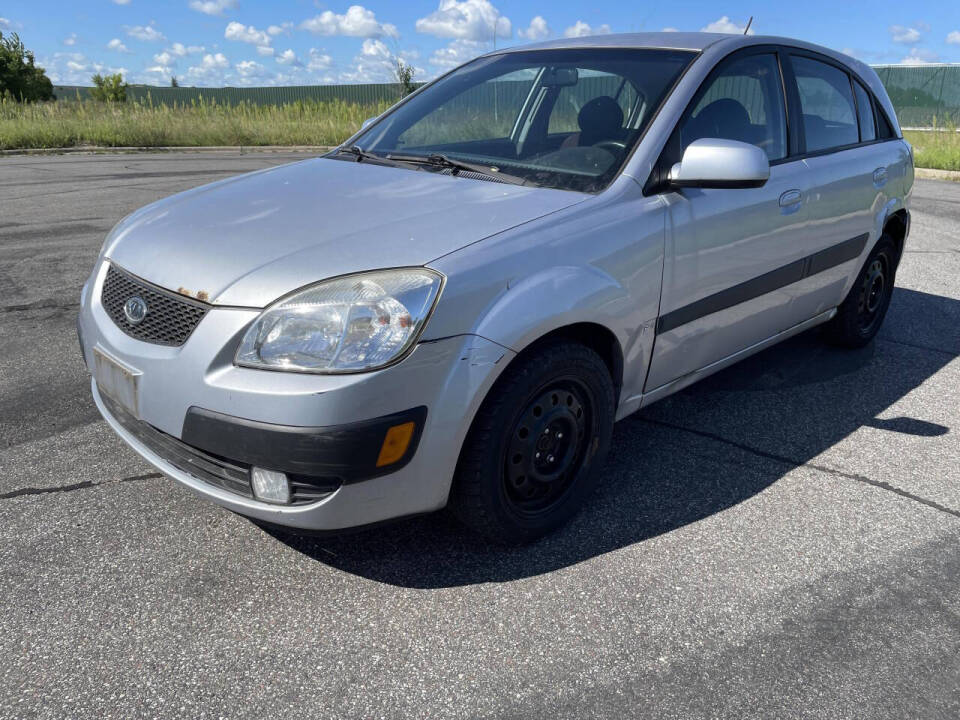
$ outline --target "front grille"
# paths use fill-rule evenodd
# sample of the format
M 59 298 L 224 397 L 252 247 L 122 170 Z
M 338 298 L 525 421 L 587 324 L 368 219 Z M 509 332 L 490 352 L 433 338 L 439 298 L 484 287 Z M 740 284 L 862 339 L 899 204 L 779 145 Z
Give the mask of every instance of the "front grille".
M 120 269 L 111 264 L 108 269 L 101 295 L 101 302 L 108 315 L 123 332 L 136 339 L 155 344 L 171 346 L 182 346 L 209 309 L 208 305 L 182 296 L 155 286 Z M 124 312 L 124 305 L 131 297 L 140 297 L 146 304 L 147 310 L 142 322 L 131 325 Z
M 250 465 L 211 454 L 185 443 L 134 417 L 120 404 L 102 392 L 101 400 L 112 416 L 139 441 L 179 470 L 206 483 L 249 498 L 254 498 L 250 481 Z M 341 484 L 338 479 L 306 476 L 289 476 L 291 505 L 309 504 L 323 499 L 338 489 Z

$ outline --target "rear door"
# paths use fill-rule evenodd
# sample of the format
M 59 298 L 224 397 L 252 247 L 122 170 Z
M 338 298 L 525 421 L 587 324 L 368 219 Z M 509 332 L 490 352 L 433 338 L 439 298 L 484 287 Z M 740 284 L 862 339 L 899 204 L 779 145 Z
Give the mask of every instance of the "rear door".
M 753 143 L 764 149 L 771 163 L 770 178 L 763 187 L 751 189 L 665 189 L 662 195 L 668 206 L 666 251 L 660 315 L 646 393 L 770 337 L 796 323 L 791 309 L 792 294 L 785 286 L 798 280 L 807 221 L 804 203 L 808 187 L 809 170 L 802 160 L 793 158 L 796 147 L 788 133 L 784 86 L 776 48 L 750 48 L 722 61 L 704 83 L 681 120 L 659 163 L 678 162 L 686 145 L 699 138 L 721 138 Z
M 796 315 L 810 318 L 842 303 L 850 276 L 859 269 L 862 257 L 873 242 L 888 199 L 887 185 L 891 178 L 891 165 L 896 159 L 886 157 L 876 111 L 870 92 L 840 64 L 820 55 L 792 50 L 789 57 L 788 83 L 796 90 L 795 101 L 805 165 L 809 168 L 812 186 L 807 201 L 810 229 L 804 238 L 805 253 L 809 258 L 810 266 L 804 280 L 791 287 Z

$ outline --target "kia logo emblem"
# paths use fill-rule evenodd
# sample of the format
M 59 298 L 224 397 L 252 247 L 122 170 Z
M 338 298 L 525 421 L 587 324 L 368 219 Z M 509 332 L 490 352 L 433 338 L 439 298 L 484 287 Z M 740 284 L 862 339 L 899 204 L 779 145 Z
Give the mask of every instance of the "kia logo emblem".
M 146 303 L 140 296 L 133 296 L 126 301 L 123 307 L 123 312 L 128 323 L 132 325 L 136 325 L 142 322 L 147 314 L 148 308 Z

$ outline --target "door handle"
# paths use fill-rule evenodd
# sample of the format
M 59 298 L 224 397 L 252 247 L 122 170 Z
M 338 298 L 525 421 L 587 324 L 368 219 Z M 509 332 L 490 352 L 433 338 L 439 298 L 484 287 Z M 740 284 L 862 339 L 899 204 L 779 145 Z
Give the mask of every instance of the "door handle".
M 887 178 L 887 171 L 886 167 L 880 167 L 875 169 L 873 173 L 873 181 L 875 185 L 880 186 L 886 182 Z
M 789 190 L 782 193 L 779 199 L 779 205 L 783 208 L 788 208 L 800 203 L 802 199 L 802 194 L 800 190 L 794 189 L 793 190 Z

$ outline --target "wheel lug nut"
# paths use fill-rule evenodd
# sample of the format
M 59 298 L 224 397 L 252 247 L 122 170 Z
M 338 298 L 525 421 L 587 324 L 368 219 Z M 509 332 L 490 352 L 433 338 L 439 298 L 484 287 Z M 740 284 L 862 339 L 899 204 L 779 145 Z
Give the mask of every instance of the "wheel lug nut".
M 544 430 L 544 434 L 547 435 L 551 434 L 550 433 L 550 429 L 549 428 L 545 428 Z
M 560 439 L 564 438 L 563 437 L 563 433 L 562 432 L 558 432 L 557 434 L 557 438 Z
M 539 459 L 541 455 L 540 451 L 535 454 L 535 458 Z
M 547 457 L 547 461 L 551 463 L 554 462 L 554 458 L 555 459 L 553 455 L 548 455 Z

